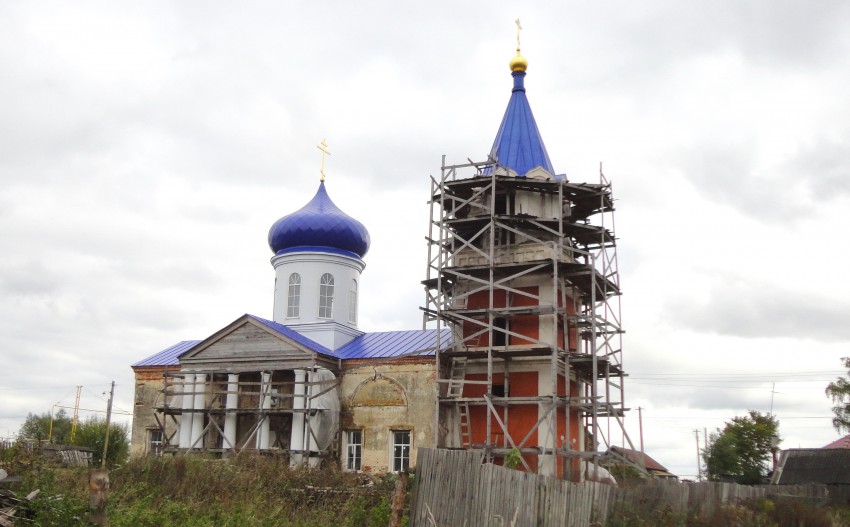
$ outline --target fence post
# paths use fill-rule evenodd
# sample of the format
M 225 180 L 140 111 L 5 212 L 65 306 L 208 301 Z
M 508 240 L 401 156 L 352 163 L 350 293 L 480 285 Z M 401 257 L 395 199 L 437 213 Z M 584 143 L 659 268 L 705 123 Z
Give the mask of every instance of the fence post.
M 90 523 L 101 526 L 108 526 L 108 521 L 106 509 L 109 485 L 109 478 L 107 469 L 92 469 L 89 482 L 90 490 L 90 502 L 89 506 L 90 510 L 89 519 Z
M 391 509 L 391 514 L 389 527 L 401 527 L 405 501 L 407 493 L 408 473 L 406 472 L 400 472 L 395 483 L 395 489 L 392 500 Z

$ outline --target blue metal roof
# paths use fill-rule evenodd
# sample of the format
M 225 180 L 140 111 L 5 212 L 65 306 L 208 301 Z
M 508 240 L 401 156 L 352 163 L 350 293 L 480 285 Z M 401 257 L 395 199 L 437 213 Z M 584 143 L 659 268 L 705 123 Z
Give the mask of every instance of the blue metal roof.
M 182 341 L 167 348 L 132 365 L 132 367 L 143 366 L 175 366 L 179 365 L 178 357 L 202 341 L 196 340 L 189 340 L 187 341 Z
M 435 350 L 436 330 L 415 330 L 366 333 L 344 345 L 335 352 L 284 325 L 252 315 L 246 314 L 245 316 L 317 353 L 330 357 L 344 359 L 368 359 L 395 358 L 407 356 L 434 356 Z M 180 356 L 204 341 L 196 340 L 180 342 L 132 365 L 133 367 L 142 366 L 178 366 Z M 451 343 L 451 330 L 442 328 L 440 342 L 441 349 L 446 349 Z
M 320 249 L 324 247 L 349 252 L 361 258 L 367 253 L 370 243 L 369 233 L 363 224 L 341 211 L 331 200 L 322 181 L 316 194 L 309 203 L 297 211 L 277 220 L 270 229 L 268 237 L 269 246 L 275 254 L 281 254 L 297 248 Z
M 367 333 L 354 339 L 336 350 L 337 355 L 343 359 L 363 359 L 394 358 L 404 356 L 426 356 L 435 354 L 436 338 L 436 329 L 422 330 L 396 331 Z M 451 344 L 451 330 L 443 329 L 440 334 L 440 345 L 443 350 Z
M 246 314 L 247 317 L 256 321 L 270 329 L 279 333 L 302 345 L 315 352 L 320 353 L 333 358 L 339 358 L 337 353 L 322 345 L 286 326 L 276 322 L 267 320 L 250 314 Z
M 490 157 L 500 164 L 513 170 L 520 176 L 524 176 L 529 171 L 539 166 L 554 174 L 553 168 L 527 99 L 524 84 L 525 71 L 513 71 L 514 85 L 509 103 L 491 150 Z

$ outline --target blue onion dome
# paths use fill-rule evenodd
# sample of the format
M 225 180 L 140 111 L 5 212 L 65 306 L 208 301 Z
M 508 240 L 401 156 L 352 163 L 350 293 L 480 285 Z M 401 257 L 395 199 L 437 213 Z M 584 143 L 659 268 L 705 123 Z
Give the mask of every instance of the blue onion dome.
M 311 201 L 299 210 L 281 218 L 272 225 L 268 238 L 269 245 L 275 255 L 304 250 L 318 250 L 344 254 L 361 258 L 367 253 L 370 243 L 369 233 L 363 224 L 341 211 L 331 200 L 322 181 L 316 194 Z

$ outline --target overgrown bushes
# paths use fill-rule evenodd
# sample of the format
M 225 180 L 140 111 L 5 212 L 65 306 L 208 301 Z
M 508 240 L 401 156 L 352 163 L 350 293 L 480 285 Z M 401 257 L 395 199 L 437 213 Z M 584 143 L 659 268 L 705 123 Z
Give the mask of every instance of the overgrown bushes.
M 249 456 L 243 455 L 231 460 L 218 460 L 195 456 L 137 458 L 110 472 L 108 515 L 112 527 L 192 527 L 209 526 L 226 527 L 281 526 L 306 527 L 336 525 L 348 527 L 383 527 L 388 525 L 394 477 L 372 478 L 343 472 L 334 466 L 313 470 L 303 468 L 291 469 L 284 458 Z M 19 492 L 24 494 L 35 488 L 42 489 L 39 498 L 33 502 L 31 514 L 35 525 L 54 525 L 64 527 L 85 525 L 88 501 L 88 469 L 50 467 L 31 459 L 16 465 L 14 470 L 24 477 Z
M 648 515 L 633 513 L 620 513 L 609 519 L 606 527 L 829 527 L 850 527 L 850 517 L 845 510 L 823 507 L 801 498 L 782 498 L 780 499 L 760 499 L 747 501 L 739 504 L 728 504 L 720 507 L 708 517 L 699 517 L 692 513 L 687 515 L 677 514 L 668 509 L 657 510 Z

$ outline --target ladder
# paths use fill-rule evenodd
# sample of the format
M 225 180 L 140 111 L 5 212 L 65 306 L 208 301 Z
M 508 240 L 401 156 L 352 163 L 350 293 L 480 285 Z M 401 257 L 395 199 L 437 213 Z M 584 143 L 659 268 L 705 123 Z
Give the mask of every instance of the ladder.
M 460 435 L 461 448 L 471 448 L 472 444 L 471 437 L 471 430 L 469 414 L 469 402 L 462 402 L 458 404 Z
M 465 358 L 455 357 L 457 358 L 452 359 L 449 375 L 447 394 L 447 398 L 459 398 L 462 396 L 467 362 Z
M 452 360 L 449 375 L 449 380 L 447 390 L 447 398 L 452 399 L 461 399 L 463 395 L 463 391 L 467 362 L 467 358 L 457 357 Z M 469 412 L 469 402 L 457 401 L 456 407 L 458 415 L 458 420 L 461 448 L 469 448 L 472 446 L 471 435 L 471 426 Z

